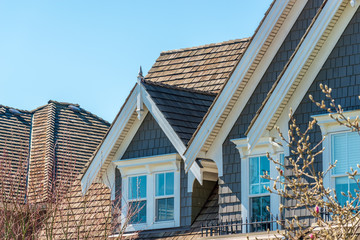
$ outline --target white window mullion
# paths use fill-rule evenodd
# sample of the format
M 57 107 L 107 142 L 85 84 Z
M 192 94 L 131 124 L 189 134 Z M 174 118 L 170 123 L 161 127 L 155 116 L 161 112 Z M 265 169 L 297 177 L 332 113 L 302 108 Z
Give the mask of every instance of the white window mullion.
M 155 188 L 153 183 L 155 182 L 154 175 L 155 174 L 148 174 L 148 180 L 147 189 L 148 195 L 147 202 L 148 200 L 147 209 L 147 222 L 149 225 L 154 223 L 155 221 L 154 198 L 153 196 L 155 195 Z

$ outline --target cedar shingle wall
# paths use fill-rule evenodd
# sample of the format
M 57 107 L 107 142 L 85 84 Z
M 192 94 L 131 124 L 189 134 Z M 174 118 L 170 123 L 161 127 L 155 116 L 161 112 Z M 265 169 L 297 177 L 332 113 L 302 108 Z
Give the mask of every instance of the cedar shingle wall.
M 223 177 L 220 178 L 219 183 L 219 208 L 220 216 L 225 220 L 239 220 L 241 215 L 241 210 L 240 203 L 241 197 L 240 180 L 241 166 L 239 153 L 234 144 L 230 142 L 230 139 L 245 137 L 244 134 L 246 131 L 248 126 L 255 114 L 257 110 L 261 105 L 272 85 L 281 71 L 296 47 L 311 21 L 320 5 L 322 4 L 323 0 L 310 0 L 307 4 L 277 53 L 275 57 L 262 78 L 237 121 L 233 127 L 223 145 Z
M 176 153 L 176 149 L 172 145 L 170 141 L 150 113 L 148 113 L 124 154 L 122 159 L 136 158 L 166 154 Z M 191 193 L 188 193 L 187 188 L 187 175 L 185 174 L 183 161 L 181 162 L 180 173 L 180 178 L 181 208 L 181 226 L 189 226 L 191 223 Z M 116 185 L 116 189 L 120 189 L 122 188 L 118 185 L 122 183 L 119 178 L 119 172 L 118 175 L 118 180 Z
M 138 130 L 124 154 L 122 159 L 135 158 L 151 156 L 165 154 L 176 153 L 176 149 L 172 145 L 170 141 L 150 113 L 148 113 L 139 129 Z
M 336 102 L 336 103 L 341 105 L 345 111 L 348 110 L 360 109 L 360 101 L 357 99 L 360 94 L 360 11 L 359 8 L 347 27 L 320 71 L 295 112 L 294 115 L 301 129 L 305 129 L 308 122 L 312 120 L 311 115 L 322 114 L 327 112 L 322 111 L 314 104 L 310 100 L 308 96 L 310 94 L 317 100 L 325 99 L 324 95 L 321 91 L 319 85 L 321 83 L 327 85 L 333 89 L 332 95 Z M 316 127 L 315 130 L 310 133 L 310 139 L 315 143 L 320 141 L 322 137 L 321 132 L 319 127 Z M 316 160 L 315 167 L 320 171 L 322 171 L 322 156 L 320 155 Z M 307 214 L 305 210 L 298 210 L 296 215 L 302 216 L 306 219 Z M 286 212 L 287 217 L 294 212 Z M 295 204 L 292 202 L 287 202 L 287 204 L 291 205 Z

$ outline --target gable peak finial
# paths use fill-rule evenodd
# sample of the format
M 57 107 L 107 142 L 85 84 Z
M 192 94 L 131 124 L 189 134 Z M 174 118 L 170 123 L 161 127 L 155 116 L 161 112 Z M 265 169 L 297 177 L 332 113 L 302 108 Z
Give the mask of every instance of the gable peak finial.
M 141 77 L 142 79 L 143 75 L 142 68 L 140 64 L 139 77 Z

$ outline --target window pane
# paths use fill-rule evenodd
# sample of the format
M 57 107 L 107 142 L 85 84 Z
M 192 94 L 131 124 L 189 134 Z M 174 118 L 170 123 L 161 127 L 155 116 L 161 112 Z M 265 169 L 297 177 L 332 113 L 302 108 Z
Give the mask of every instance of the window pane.
M 156 196 L 164 196 L 164 187 L 165 189 L 164 174 L 162 173 L 160 174 L 156 174 Z
M 268 193 L 268 190 L 264 187 L 270 187 L 270 184 L 268 183 L 264 183 L 260 185 L 260 192 L 263 193 Z
M 349 171 L 349 169 L 346 156 L 347 156 L 347 144 L 346 133 L 341 133 L 343 134 L 338 134 L 332 135 L 332 160 L 333 164 L 337 159 L 337 164 L 333 171 L 334 174 L 344 174 Z
M 258 231 L 265 231 L 270 228 L 270 224 L 267 222 L 270 218 L 270 214 L 268 210 L 267 209 L 270 205 L 270 196 L 266 196 L 262 197 L 258 197 L 252 198 L 250 199 L 251 209 L 251 222 L 256 222 L 257 224 L 250 225 L 251 231 L 255 232 Z
M 146 198 L 146 176 L 137 176 L 135 177 L 130 177 L 129 180 L 129 200 L 142 198 Z
M 146 201 L 133 201 L 135 202 L 130 202 L 129 207 L 129 213 L 132 217 L 130 221 L 133 224 L 142 223 L 146 223 Z
M 345 205 L 347 200 L 348 200 L 347 197 L 344 196 L 340 193 L 343 192 L 346 194 L 347 194 L 348 190 L 348 177 L 339 177 L 335 179 L 335 186 L 336 194 L 340 204 L 343 205 Z
M 129 199 L 137 199 L 137 177 L 130 177 L 129 180 Z
M 260 172 L 261 176 L 265 175 L 266 171 L 267 172 L 269 176 L 270 174 L 270 163 L 269 159 L 265 156 L 261 156 L 260 159 Z M 269 182 L 269 180 L 268 179 L 260 178 L 260 182 Z
M 256 221 L 264 221 L 270 219 L 270 214 L 267 210 L 267 207 L 270 207 L 270 196 L 265 196 L 263 197 L 257 197 L 251 198 L 251 218 L 253 222 Z
M 156 221 L 164 221 L 173 220 L 174 218 L 174 198 L 165 198 L 161 199 L 157 199 L 156 202 Z
M 257 157 L 252 157 L 254 158 L 250 158 L 250 184 L 259 183 L 259 158 Z
M 174 172 L 168 172 L 170 173 L 166 173 L 166 193 L 164 194 L 169 195 L 173 195 L 174 193 Z
M 357 164 L 360 163 L 360 137 L 358 133 L 356 132 L 350 132 L 348 133 L 347 134 L 347 142 L 348 166 L 348 170 L 346 171 L 350 171 L 350 167 L 354 168 L 355 169 Z
M 146 198 L 146 176 L 142 176 L 138 177 L 138 184 L 139 192 L 138 197 L 141 198 Z
M 259 184 L 253 184 L 255 185 L 250 185 L 250 194 L 259 194 L 260 190 L 259 188 L 260 188 Z

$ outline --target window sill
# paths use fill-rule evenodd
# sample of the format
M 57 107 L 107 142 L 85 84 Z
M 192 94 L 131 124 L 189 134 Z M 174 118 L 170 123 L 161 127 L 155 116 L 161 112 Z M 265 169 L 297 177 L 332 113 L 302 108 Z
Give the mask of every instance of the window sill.
M 151 224 L 144 223 L 138 224 L 134 224 L 130 225 L 126 228 L 126 232 L 142 231 L 146 230 L 163 229 L 170 228 L 179 227 L 179 225 L 177 225 L 175 220 L 170 220 L 172 221 L 167 221 L 155 222 Z

